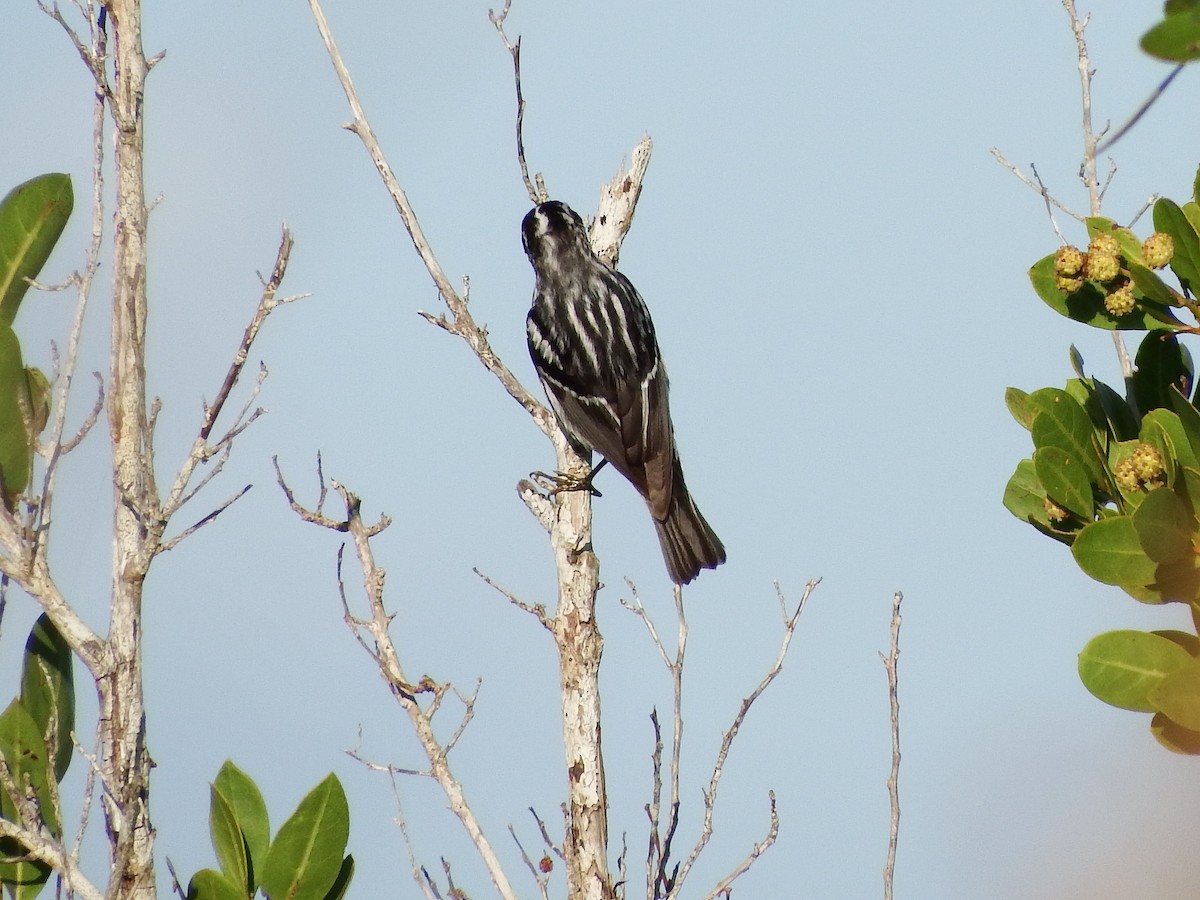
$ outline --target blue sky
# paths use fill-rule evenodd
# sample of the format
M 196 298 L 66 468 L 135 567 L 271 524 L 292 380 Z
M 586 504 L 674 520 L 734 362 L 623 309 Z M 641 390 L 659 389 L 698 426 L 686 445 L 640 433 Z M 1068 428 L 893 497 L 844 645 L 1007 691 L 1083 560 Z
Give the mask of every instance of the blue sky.
M 773 580 L 794 603 L 809 578 L 824 578 L 802 619 L 786 668 L 739 735 L 722 781 L 714 839 L 692 878 L 697 897 L 738 861 L 765 828 L 767 790 L 778 793 L 781 838 L 739 885 L 743 897 L 878 897 L 887 836 L 888 718 L 883 666 L 892 591 L 906 594 L 901 672 L 903 813 L 896 896 L 928 899 L 1193 897 L 1194 762 L 1157 748 L 1143 718 L 1093 701 L 1075 677 L 1076 652 L 1100 630 L 1184 626 L 1182 610 L 1148 608 L 1081 575 L 1065 550 L 1013 519 L 1001 506 L 1002 487 L 1030 444 L 1003 406 L 1003 388 L 1062 385 L 1072 342 L 1098 376 L 1119 381 L 1109 336 L 1059 319 L 1032 295 L 1024 270 L 1057 244 L 1039 198 L 990 158 L 993 145 L 1021 166 L 1033 161 L 1055 194 L 1081 209 L 1078 79 L 1068 18 L 1056 2 L 807 5 L 765 2 L 735 13 L 680 3 L 571 4 L 516 0 L 507 30 L 523 37 L 527 156 L 554 196 L 590 215 L 602 185 L 645 132 L 656 142 L 648 180 L 620 263 L 650 304 L 672 377 L 674 417 L 690 487 L 729 550 L 729 563 L 685 591 L 692 626 L 685 705 L 684 828 L 693 830 L 720 733 L 774 658 L 781 633 Z M 314 294 L 273 314 L 253 352 L 271 370 L 261 401 L 271 411 L 240 440 L 228 471 L 178 524 L 184 527 L 247 482 L 256 487 L 227 514 L 157 562 L 146 587 L 146 659 L 157 849 L 185 875 L 213 862 L 207 841 L 207 784 L 228 756 L 263 784 L 275 823 L 330 769 L 350 793 L 356 897 L 414 897 L 389 784 L 342 753 L 355 745 L 378 762 L 421 764 L 410 730 L 342 623 L 333 569 L 338 538 L 297 521 L 273 484 L 273 454 L 304 501 L 315 499 L 314 460 L 396 522 L 376 543 L 409 672 L 483 685 L 475 718 L 453 762 L 522 894 L 531 894 L 505 826 L 536 846 L 528 805 L 554 823 L 563 788 L 553 649 L 540 629 L 478 580 L 475 566 L 527 601 L 553 603 L 553 564 L 541 531 L 514 494 L 516 480 L 554 461 L 548 444 L 464 347 L 415 315 L 439 302 L 361 145 L 339 126 L 350 116 L 304 3 L 146 6 L 146 52 L 167 51 L 151 75 L 145 104 L 151 220 L 151 386 L 163 402 L 157 449 L 161 479 L 175 474 L 250 316 L 285 219 L 297 238 L 284 291 Z M 505 361 L 532 387 L 523 329 L 533 280 L 518 234 L 528 204 L 514 158 L 511 65 L 480 4 L 346 1 L 326 10 L 374 127 L 446 271 L 471 277 L 472 309 Z M 594 540 L 603 566 L 604 712 L 614 854 L 625 832 L 636 877 L 645 841 L 652 705 L 669 706 L 669 681 L 640 623 L 619 606 L 631 578 L 661 627 L 669 627 L 670 591 L 644 504 L 611 472 L 603 474 Z M 0 56 L 13 76 L 0 98 L 3 189 L 45 171 L 68 171 L 86 194 L 91 94 L 87 74 L 55 24 L 24 0 L 7 11 Z M 95 626 L 105 623 L 109 570 L 106 448 L 98 433 L 62 470 L 54 558 L 63 587 Z M 1152 192 L 1185 199 L 1199 162 L 1191 136 L 1197 80 L 1191 71 L 1112 154 L 1118 168 L 1104 212 L 1126 222 Z M 1091 11 L 1096 121 L 1122 121 L 1167 70 L 1135 48 L 1160 5 L 1101 3 Z M 419 856 L 433 869 L 444 854 L 473 897 L 490 891 L 437 787 L 413 778 L 399 785 Z M 17 323 L 28 357 L 49 370 L 51 339 L 64 343 L 72 301 L 57 293 L 29 299 Z M 35 606 L 12 597 L 4 618 L 0 674 L 9 676 Z M 107 368 L 104 278 L 89 313 L 82 371 Z M 81 264 L 87 224 L 77 213 L 45 276 L 53 281 Z M 81 392 L 71 407 L 77 422 L 92 400 Z

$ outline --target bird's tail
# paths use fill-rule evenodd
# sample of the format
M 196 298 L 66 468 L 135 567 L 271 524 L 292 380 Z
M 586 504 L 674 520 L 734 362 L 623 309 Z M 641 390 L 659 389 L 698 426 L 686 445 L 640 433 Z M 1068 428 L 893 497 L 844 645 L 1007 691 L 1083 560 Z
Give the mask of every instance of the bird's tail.
M 712 569 L 726 561 L 726 553 L 722 543 L 695 505 L 685 485 L 678 462 L 676 462 L 676 475 L 673 493 L 673 503 L 665 519 L 654 521 L 667 568 L 672 581 L 677 584 L 687 584 L 695 578 L 702 568 Z

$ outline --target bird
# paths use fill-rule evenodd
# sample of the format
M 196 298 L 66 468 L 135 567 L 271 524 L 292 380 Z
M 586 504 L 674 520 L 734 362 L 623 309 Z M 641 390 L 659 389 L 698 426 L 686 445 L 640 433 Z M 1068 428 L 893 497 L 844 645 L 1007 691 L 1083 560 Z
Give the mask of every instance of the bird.
M 725 547 L 696 506 L 685 483 L 668 403 L 668 378 L 647 304 L 627 277 L 594 254 L 583 219 L 564 202 L 551 200 L 537 204 L 522 220 L 522 244 L 536 275 L 533 301 L 527 317 L 527 342 L 533 365 L 564 433 L 588 459 L 593 450 L 603 459 L 576 488 L 591 488 L 591 480 L 607 461 L 621 473 L 644 498 L 652 515 L 668 573 L 674 584 L 689 584 L 702 570 L 715 568 L 726 561 Z

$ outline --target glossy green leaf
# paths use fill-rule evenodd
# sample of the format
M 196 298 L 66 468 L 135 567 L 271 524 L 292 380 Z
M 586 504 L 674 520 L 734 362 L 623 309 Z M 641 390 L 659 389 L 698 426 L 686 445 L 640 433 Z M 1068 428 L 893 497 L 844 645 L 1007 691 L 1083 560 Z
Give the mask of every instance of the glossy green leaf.
M 1147 556 L 1156 563 L 1170 563 L 1194 555 L 1193 544 L 1195 537 L 1196 522 L 1186 505 L 1170 490 L 1164 487 L 1149 492 L 1146 498 L 1131 517 L 1141 546 Z
M 1160 328 L 1147 333 L 1139 345 L 1138 352 L 1134 359 L 1133 388 L 1134 399 L 1143 414 L 1160 407 L 1170 407 L 1170 392 L 1172 384 L 1182 392 L 1193 380 L 1187 366 L 1190 359 L 1184 357 L 1183 350 L 1175 336 Z
M 74 749 L 71 734 L 75 727 L 75 696 L 73 678 L 73 655 L 69 646 L 44 612 L 35 623 L 26 644 L 23 667 L 21 697 L 23 704 L 39 727 L 53 758 L 53 767 L 56 780 L 61 782 L 70 764 Z
M 1091 484 L 1081 464 L 1071 455 L 1056 447 L 1042 447 L 1035 451 L 1033 459 L 1036 474 L 1047 495 L 1060 506 L 1085 520 L 1092 520 L 1094 503 Z
M 349 830 L 349 811 L 344 792 L 336 776 L 331 773 L 303 799 L 291 817 L 284 822 L 271 845 L 261 877 L 262 889 L 273 898 L 289 898 L 293 900 L 323 900 L 336 881 L 341 871 Z
M 257 889 L 259 878 L 268 853 L 270 838 L 269 817 L 263 797 L 253 780 L 228 759 L 222 766 L 213 785 L 231 807 L 245 842 L 248 855 L 248 883 L 251 891 Z
M 1021 461 L 1006 487 L 1003 500 L 1004 506 L 1017 518 L 1028 523 L 1049 536 L 1069 545 L 1074 539 L 1074 531 L 1060 531 L 1050 523 L 1044 506 L 1045 492 L 1038 480 L 1032 459 L 1026 459 Z
M 1193 231 L 1200 235 L 1200 206 L 1194 201 L 1188 201 L 1181 208 L 1185 217 L 1192 227 Z
M 1087 282 L 1077 291 L 1069 295 L 1060 290 L 1056 285 L 1053 253 L 1036 262 L 1029 270 L 1029 278 L 1036 293 L 1050 308 L 1062 315 L 1087 325 L 1107 330 L 1149 330 L 1161 322 L 1182 326 L 1181 322 L 1162 307 L 1139 306 L 1126 316 L 1115 317 L 1104 308 L 1104 294 L 1093 283 Z
M 189 883 L 187 894 L 188 900 L 248 900 L 248 893 L 222 873 L 212 869 L 203 869 L 196 873 Z
M 1190 9 L 1169 15 L 1143 35 L 1139 44 L 1145 52 L 1160 59 L 1171 62 L 1184 63 L 1200 58 L 1200 10 Z
M 1179 417 L 1169 409 L 1159 408 L 1153 410 L 1143 418 L 1140 441 L 1154 445 L 1164 454 L 1164 461 L 1167 468 L 1168 484 L 1173 485 L 1175 478 L 1175 468 L 1179 465 L 1200 467 L 1200 462 L 1192 448 L 1185 429 Z
M 28 386 L 18 338 L 9 326 L 0 325 L 0 484 L 10 501 L 26 489 L 29 483 L 32 467 L 32 448 L 26 424 L 26 411 L 28 407 Z
M 1158 594 L 1160 599 L 1154 602 L 1192 602 L 1200 598 L 1200 558 L 1193 553 L 1159 565 L 1156 574 L 1156 578 L 1150 588 Z
M 1014 387 L 1008 387 L 1005 392 L 1005 403 L 1010 413 L 1018 423 L 1027 430 L 1031 429 L 1033 420 L 1039 409 L 1029 404 L 1029 393 Z
M 1188 632 L 1170 629 L 1152 631 L 1152 633 L 1175 643 L 1195 658 L 1200 658 L 1200 638 Z
M 1035 448 L 1056 447 L 1076 460 L 1083 468 L 1090 482 L 1102 485 L 1106 480 L 1104 461 L 1097 450 L 1091 420 L 1081 405 L 1063 391 L 1048 395 L 1046 388 L 1031 395 L 1031 399 L 1049 396 L 1052 400 L 1045 405 L 1035 418 L 1032 428 L 1032 437 Z
M 1146 698 L 1155 709 L 1189 730 L 1200 731 L 1200 662 L 1192 658 L 1192 664 L 1175 670 L 1170 673 L 1149 690 Z
M 345 896 L 355 870 L 355 863 L 352 855 L 347 855 L 344 859 L 335 882 L 327 893 L 324 900 L 342 900 Z
M 1170 673 L 1196 664 L 1194 658 L 1172 641 L 1155 634 L 1129 630 L 1102 633 L 1089 641 L 1079 656 L 1078 669 L 1081 681 L 1094 696 L 1110 705 L 1135 711 L 1154 712 L 1156 707 L 1149 700 L 1149 693 Z
M 29 433 L 33 439 L 44 430 L 49 420 L 51 405 L 51 385 L 45 374 L 35 367 L 25 368 L 27 394 L 29 401 Z
M 1135 370 L 1132 377 L 1133 395 L 1138 407 L 1143 414 L 1160 407 L 1170 407 L 1170 390 L 1173 386 L 1185 394 L 1191 383 L 1190 359 L 1176 337 L 1168 331 L 1157 329 L 1147 333 L 1138 348 L 1135 359 Z
M 1153 213 L 1155 230 L 1171 235 L 1175 246 L 1175 252 L 1170 264 L 1172 270 L 1183 286 L 1194 293 L 1200 286 L 1200 239 L 1194 226 L 1184 211 L 1172 201 L 1165 197 L 1156 202 Z
M 1084 219 L 1090 239 L 1099 235 L 1106 234 L 1116 239 L 1121 254 L 1125 262 L 1131 260 L 1138 261 L 1142 260 L 1141 249 L 1142 242 L 1130 229 L 1120 226 L 1113 220 L 1106 217 L 1095 216 Z
M 1118 441 L 1128 440 L 1137 437 L 1140 427 L 1139 421 L 1134 415 L 1126 399 L 1106 384 L 1096 379 L 1086 379 L 1081 382 L 1089 393 L 1084 407 L 1097 432 L 1106 432 Z
M 1140 263 L 1131 261 L 1127 265 L 1134 288 L 1134 296 L 1136 300 L 1154 303 L 1164 306 L 1178 307 L 1182 305 L 1181 297 L 1167 285 L 1156 272 Z
M 0 202 L 0 324 L 12 326 L 21 301 L 29 287 L 26 278 L 36 278 L 47 260 L 66 224 L 73 206 L 73 195 L 70 177 L 66 174 L 52 173 L 29 180 L 14 189 Z
M 1200 460 L 1200 411 L 1177 390 L 1171 390 L 1168 394 L 1169 407 L 1178 417 L 1184 437 L 1194 457 Z
M 1173 752 L 1190 755 L 1200 755 L 1200 732 L 1194 732 L 1176 723 L 1161 713 L 1155 713 L 1151 721 L 1151 731 L 1154 737 L 1166 748 Z
M 12 773 L 15 784 L 31 784 L 38 799 L 43 820 L 53 833 L 59 833 L 49 789 L 50 761 L 39 727 L 19 699 L 14 699 L 0 717 L 0 752 Z M 42 862 L 0 862 L 0 882 L 20 889 L 21 900 L 28 900 L 36 895 L 49 876 L 50 868 Z M 0 838 L 0 860 L 25 855 L 22 846 L 13 839 Z M 16 809 L 7 791 L 0 790 L 0 817 L 12 821 L 19 821 Z
M 1090 577 L 1103 583 L 1120 587 L 1136 599 L 1148 603 L 1163 603 L 1163 597 L 1150 586 L 1156 581 L 1157 566 L 1144 552 L 1131 516 L 1114 516 L 1087 525 L 1078 533 L 1072 546 L 1072 553 L 1081 569 Z
M 233 808 L 214 784 L 213 784 L 210 788 L 210 837 L 221 871 L 228 880 L 234 884 L 241 885 L 244 894 L 250 894 L 249 867 L 245 841 Z

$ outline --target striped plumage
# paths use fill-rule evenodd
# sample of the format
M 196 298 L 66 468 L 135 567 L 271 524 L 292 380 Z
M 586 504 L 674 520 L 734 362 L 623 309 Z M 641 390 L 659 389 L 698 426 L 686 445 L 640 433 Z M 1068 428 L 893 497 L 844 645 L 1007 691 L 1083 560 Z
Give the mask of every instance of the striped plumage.
M 526 324 L 530 354 L 551 405 L 568 436 L 586 450 L 594 450 L 623 474 L 644 497 L 653 516 L 670 578 L 677 584 L 689 583 L 704 568 L 714 568 L 726 560 L 725 548 L 694 504 L 687 489 L 676 448 L 668 403 L 668 382 L 648 309 L 629 279 L 594 256 L 582 218 L 562 202 L 550 201 L 532 208 L 522 223 L 523 245 L 536 274 L 535 294 Z

